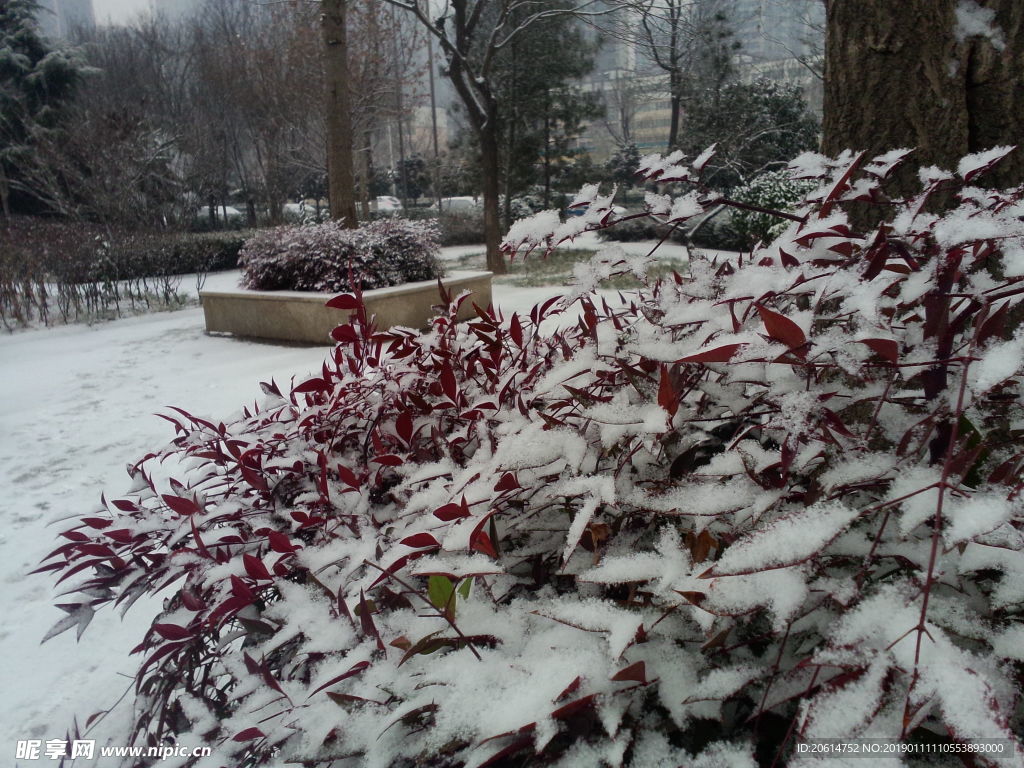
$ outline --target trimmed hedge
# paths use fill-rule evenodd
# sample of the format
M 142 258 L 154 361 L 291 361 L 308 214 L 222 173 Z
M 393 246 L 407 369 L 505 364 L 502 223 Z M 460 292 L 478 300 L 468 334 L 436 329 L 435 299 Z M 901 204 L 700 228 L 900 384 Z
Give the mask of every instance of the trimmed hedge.
M 254 290 L 286 290 L 336 292 L 359 289 L 366 290 L 438 278 L 443 273 L 436 257 L 439 233 L 434 223 L 390 218 L 367 223 L 356 229 L 346 229 L 340 222 L 280 227 L 260 232 L 246 242 L 240 257 L 243 270 L 242 286 Z
M 133 232 L 108 229 L 94 224 L 17 216 L 0 229 L 0 321 L 9 328 L 41 322 L 48 325 L 56 319 L 67 322 L 122 315 L 125 304 L 136 310 L 141 304 L 149 308 L 154 299 L 163 304 L 182 303 L 178 293 L 182 275 L 195 273 L 200 284 L 207 272 L 235 268 L 245 236 L 240 233 L 182 234 Z

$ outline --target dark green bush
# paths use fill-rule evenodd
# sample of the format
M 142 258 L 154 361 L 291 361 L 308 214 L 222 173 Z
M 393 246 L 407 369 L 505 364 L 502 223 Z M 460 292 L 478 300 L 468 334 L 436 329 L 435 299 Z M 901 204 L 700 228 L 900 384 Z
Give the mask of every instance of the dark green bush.
M 656 239 L 660 239 L 670 229 L 666 226 L 658 223 L 653 219 L 648 217 L 642 217 L 621 222 L 614 227 L 606 229 L 601 232 L 603 239 L 616 242 L 633 242 Z
M 236 268 L 239 252 L 244 242 L 244 232 L 221 232 L 205 234 L 151 233 L 114 230 L 94 224 L 30 217 L 16 217 L 0 230 L 0 321 L 9 328 L 40 322 L 47 324 L 58 317 L 64 322 L 119 316 L 126 305 L 131 308 L 148 307 L 155 298 L 160 304 L 177 304 L 183 302 L 178 293 L 182 275 L 197 273 L 199 285 L 207 272 Z
M 720 250 L 738 251 L 749 250 L 748 242 L 741 233 L 737 231 L 734 221 L 728 211 L 709 220 L 693 233 L 690 237 L 689 244 L 699 247 Z M 683 233 L 677 229 L 671 239 L 677 242 L 683 242 Z
M 483 215 L 481 211 L 474 210 L 466 212 L 445 212 L 436 218 L 441 234 L 440 245 L 445 246 L 470 245 L 485 243 Z

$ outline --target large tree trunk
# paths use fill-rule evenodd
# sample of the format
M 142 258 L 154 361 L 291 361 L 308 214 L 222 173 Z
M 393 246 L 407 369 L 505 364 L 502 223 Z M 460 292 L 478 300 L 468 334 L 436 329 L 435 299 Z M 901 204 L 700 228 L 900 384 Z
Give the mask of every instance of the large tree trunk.
M 349 87 L 348 54 L 346 22 L 347 0 L 322 0 L 322 27 L 325 50 L 324 62 L 326 86 L 328 192 L 331 218 L 344 221 L 345 226 L 353 228 L 358 227 L 354 189 L 353 144 Z
M 681 109 L 682 109 L 681 76 L 677 73 L 670 74 L 670 123 L 666 153 L 670 153 L 675 150 L 679 142 L 679 129 Z
M 823 151 L 832 156 L 847 148 L 877 153 L 900 147 L 916 148 L 911 165 L 897 183 L 897 192 L 908 193 L 916 187 L 916 168 L 933 165 L 953 170 L 962 155 L 1021 140 L 1024 105 L 1024 87 L 1020 79 L 1024 41 L 1024 8 L 1019 0 L 982 0 L 981 4 L 995 11 L 1007 45 L 1000 51 L 989 37 L 975 36 L 958 40 L 956 14 L 958 0 L 831 0 L 828 5 L 825 71 Z M 1006 186 L 1024 181 L 1022 152 L 988 180 Z
M 1018 0 L 987 0 L 984 5 L 996 12 L 995 22 L 1002 34 L 1005 45 L 1002 50 L 982 39 L 975 40 L 965 53 L 968 124 L 968 145 L 972 152 L 1000 145 L 1017 144 L 1019 148 L 1000 163 L 984 178 L 985 182 L 997 187 L 1009 187 L 1024 183 L 1024 138 L 1024 4 Z
M 501 235 L 500 221 L 499 164 L 499 152 L 497 122 L 492 117 L 483 124 L 478 131 L 481 153 L 481 172 L 483 187 L 484 231 L 486 250 L 487 269 L 496 274 L 506 274 L 506 265 L 500 249 Z

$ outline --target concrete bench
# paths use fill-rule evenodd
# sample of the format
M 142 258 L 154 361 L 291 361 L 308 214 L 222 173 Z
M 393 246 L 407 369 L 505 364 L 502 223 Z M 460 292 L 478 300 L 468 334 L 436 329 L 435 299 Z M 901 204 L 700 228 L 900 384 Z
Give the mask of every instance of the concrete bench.
M 207 333 L 230 333 L 235 336 L 329 345 L 335 343 L 329 334 L 337 326 L 348 321 L 349 311 L 329 308 L 324 305 L 337 293 L 317 293 L 286 291 L 257 291 L 239 289 L 228 291 L 200 291 Z M 375 316 L 376 326 L 381 330 L 396 326 L 425 329 L 435 313 L 432 307 L 440 303 L 437 281 L 433 280 L 365 291 L 363 297 L 369 316 Z M 441 280 L 453 297 L 467 290 L 473 294 L 461 307 L 459 319 L 474 317 L 472 302 L 484 308 L 491 303 L 491 272 L 452 272 Z

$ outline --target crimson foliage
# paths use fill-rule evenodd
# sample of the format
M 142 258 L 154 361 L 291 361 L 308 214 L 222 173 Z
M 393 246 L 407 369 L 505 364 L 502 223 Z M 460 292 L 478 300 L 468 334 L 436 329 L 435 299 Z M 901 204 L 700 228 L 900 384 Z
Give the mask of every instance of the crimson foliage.
M 332 221 L 319 224 L 276 227 L 259 233 L 246 242 L 240 255 L 243 287 L 257 290 L 286 290 L 336 292 L 358 288 L 366 290 L 438 278 L 442 273 L 436 258 L 439 234 L 432 222 L 387 218 L 368 223 L 355 230 L 344 228 L 341 222 Z
M 85 625 L 94 609 L 165 590 L 166 608 L 140 643 L 135 738 L 142 743 L 203 738 L 216 752 L 195 765 L 632 765 L 745 766 L 800 763 L 794 746 L 813 738 L 861 736 L 915 741 L 1008 739 L 1020 749 L 1024 584 L 1024 418 L 1020 398 L 1024 336 L 1011 322 L 1024 290 L 1024 231 L 1018 218 L 1022 191 L 995 192 L 971 185 L 1005 150 L 965 158 L 956 174 L 929 169 L 914 199 L 886 199 L 881 186 L 906 153 L 801 158 L 793 173 L 820 182 L 775 244 L 736 259 L 694 260 L 687 275 L 645 286 L 614 306 L 591 290 L 604 275 L 645 270 L 613 247 L 598 255 L 568 297 L 507 317 L 483 308 L 469 325 L 456 325 L 457 296 L 427 334 L 372 331 L 356 293 L 332 301 L 353 311 L 339 346 L 319 373 L 284 392 L 271 382 L 263 406 L 226 425 L 174 411 L 175 444 L 132 465 L 133 491 L 70 527 L 45 569 L 80 582 L 61 628 Z M 687 196 L 648 195 L 646 215 L 677 225 L 721 201 L 699 187 L 705 155 L 688 167 L 675 155 L 644 160 L 646 181 L 696 183 Z M 512 227 L 508 250 L 548 247 L 585 229 L 612 225 L 611 199 L 589 186 L 578 198 L 586 213 L 563 224 L 552 211 Z M 890 206 L 894 216 L 870 232 L 854 232 L 843 209 L 864 199 Z M 929 198 L 954 193 L 959 204 L 943 215 L 926 212 Z

